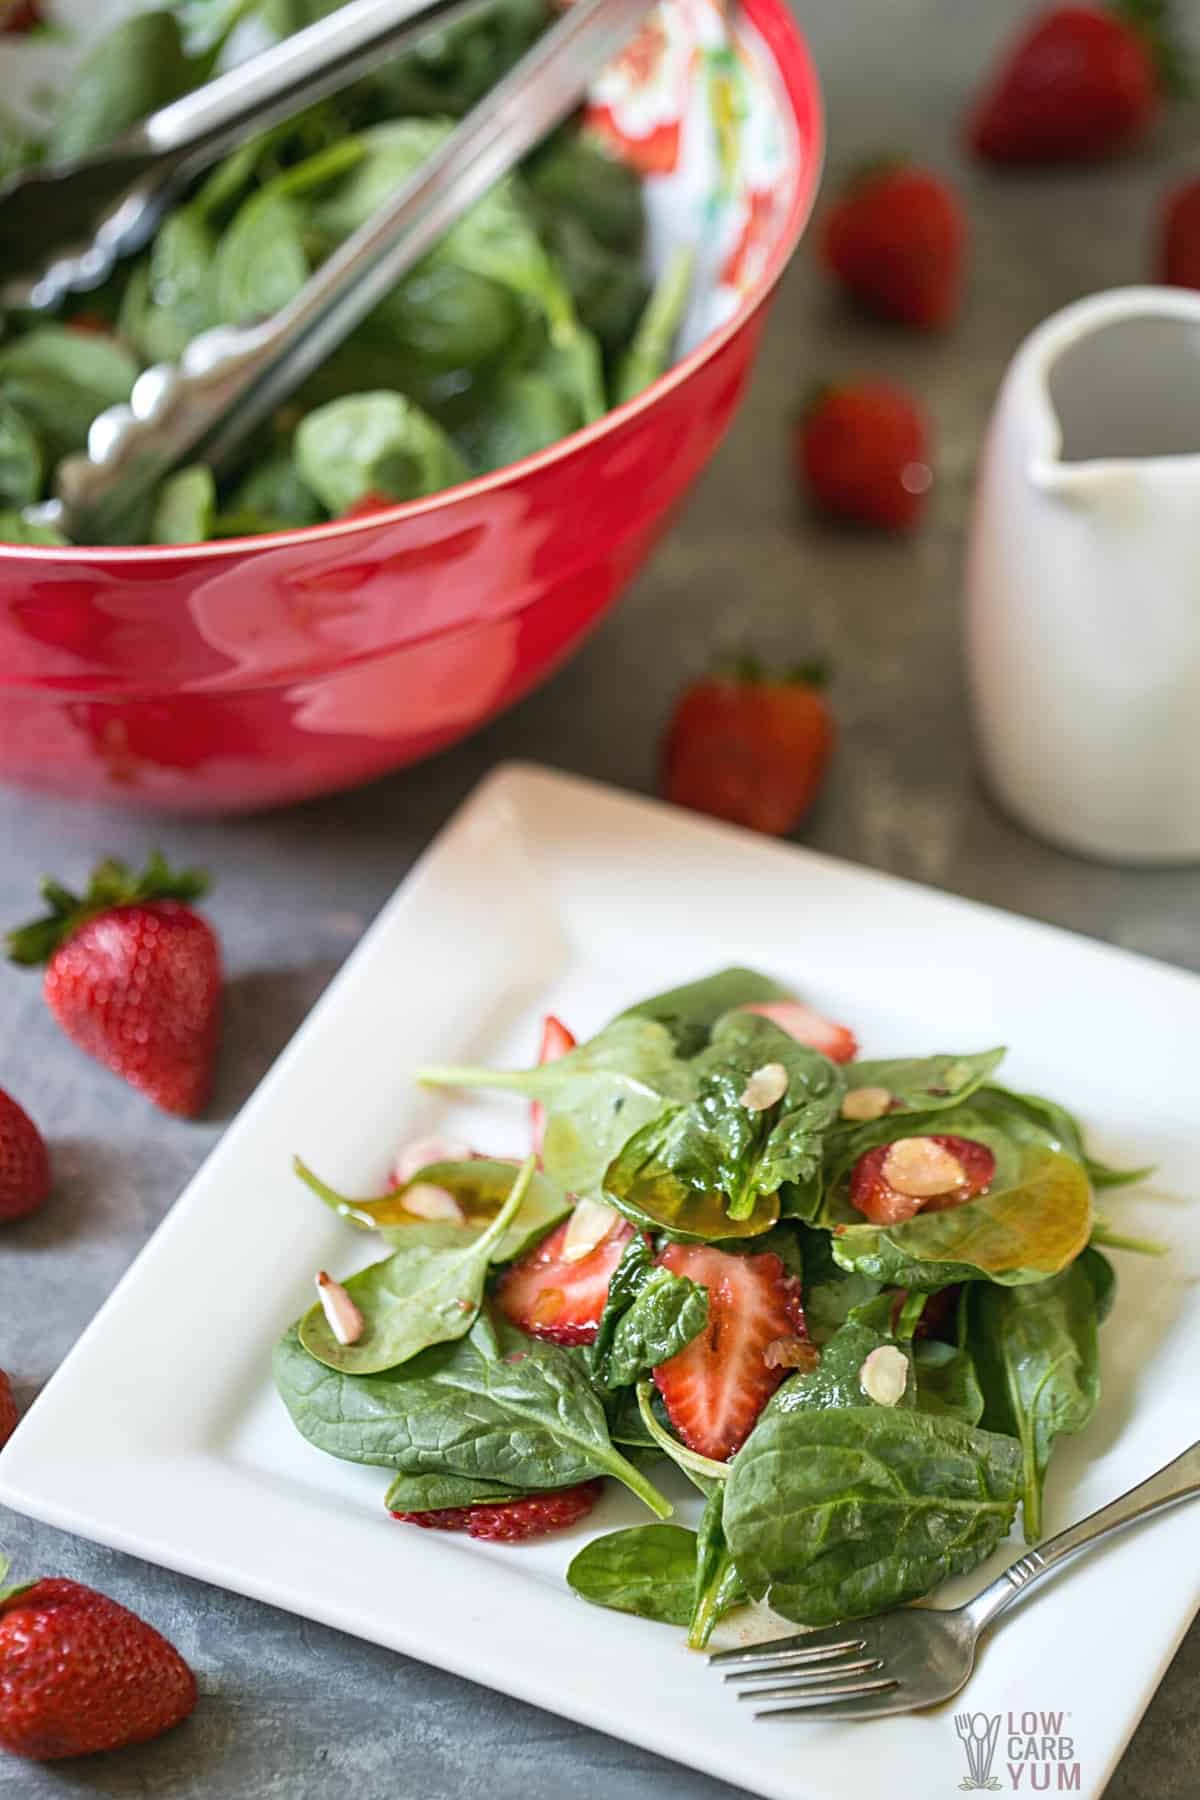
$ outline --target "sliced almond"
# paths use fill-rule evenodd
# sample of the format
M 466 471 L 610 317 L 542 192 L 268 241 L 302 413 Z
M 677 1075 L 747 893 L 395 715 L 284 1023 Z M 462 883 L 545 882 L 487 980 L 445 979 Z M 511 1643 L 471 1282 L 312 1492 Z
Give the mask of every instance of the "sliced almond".
M 889 1149 L 882 1166 L 883 1179 L 896 1191 L 908 1197 L 926 1199 L 953 1192 L 966 1183 L 965 1171 L 959 1159 L 931 1137 L 914 1137 L 897 1140 Z
M 760 1067 L 751 1074 L 740 1097 L 740 1104 L 751 1112 L 761 1112 L 776 1104 L 786 1094 L 789 1083 L 789 1073 L 781 1062 L 770 1062 Z
M 404 1186 L 424 1168 L 443 1162 L 459 1162 L 472 1159 L 472 1150 L 464 1140 L 428 1136 L 413 1140 L 401 1146 L 394 1157 L 391 1173 L 393 1184 L 398 1187 Z
M 315 1278 L 317 1293 L 326 1320 L 334 1336 L 342 1346 L 351 1346 L 360 1339 L 364 1330 L 364 1320 L 362 1314 L 344 1286 L 331 1278 L 326 1271 L 320 1270 Z
M 769 1368 L 799 1369 L 805 1372 L 813 1372 L 820 1364 L 820 1353 L 817 1347 L 807 1339 L 794 1336 L 786 1336 L 770 1341 L 763 1353 L 764 1364 Z
M 855 1122 L 869 1122 L 884 1116 L 892 1105 L 893 1096 L 888 1089 L 877 1086 L 865 1086 L 848 1090 L 842 1102 L 840 1112 L 844 1119 Z
M 404 1211 L 424 1220 L 434 1222 L 448 1222 L 460 1225 L 465 1223 L 465 1215 L 455 1196 L 447 1189 L 436 1184 L 416 1182 L 406 1189 L 401 1198 L 401 1205 Z
M 892 1345 L 883 1345 L 870 1352 L 859 1370 L 860 1386 L 865 1395 L 880 1405 L 893 1407 L 899 1403 L 907 1388 L 909 1369 L 908 1359 L 900 1349 Z
M 562 1254 L 564 1262 L 574 1263 L 582 1260 L 607 1238 L 619 1220 L 615 1210 L 593 1199 L 586 1197 L 578 1201 L 568 1223 Z

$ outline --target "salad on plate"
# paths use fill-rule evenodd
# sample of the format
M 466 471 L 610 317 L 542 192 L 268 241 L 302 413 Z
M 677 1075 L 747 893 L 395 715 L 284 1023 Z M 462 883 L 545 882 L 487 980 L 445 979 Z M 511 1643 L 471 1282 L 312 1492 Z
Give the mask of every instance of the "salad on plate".
M 1101 1246 L 1156 1250 L 1112 1233 L 1096 1215 L 1095 1192 L 1139 1179 L 1090 1157 L 1078 1122 L 1060 1102 L 1001 1084 L 1002 1049 L 864 1059 L 851 1031 L 822 1017 L 764 974 L 733 967 L 631 1006 L 583 1043 L 549 1017 L 537 1066 L 522 1071 L 427 1067 L 419 1077 L 429 1087 L 502 1089 L 532 1104 L 532 1152 L 522 1165 L 432 1139 L 405 1147 L 386 1195 L 348 1199 L 297 1160 L 299 1177 L 355 1231 L 373 1233 L 387 1254 L 342 1282 L 320 1271 L 315 1302 L 276 1346 L 275 1383 L 299 1432 L 320 1451 L 390 1471 L 385 1505 L 400 1522 L 510 1543 L 574 1524 L 589 1513 L 606 1479 L 625 1485 L 654 1520 L 593 1538 L 569 1562 L 567 1582 L 588 1601 L 684 1628 L 698 1649 L 724 1614 L 752 1599 L 803 1625 L 823 1625 L 904 1604 L 974 1567 L 1009 1535 L 1020 1507 L 1027 1542 L 1041 1536 L 1043 1488 L 1056 1439 L 1085 1428 L 1100 1398 L 1097 1333 L 1113 1302 L 1114 1271 Z M 697 1530 L 674 1523 L 660 1474 L 672 1462 L 704 1498 Z

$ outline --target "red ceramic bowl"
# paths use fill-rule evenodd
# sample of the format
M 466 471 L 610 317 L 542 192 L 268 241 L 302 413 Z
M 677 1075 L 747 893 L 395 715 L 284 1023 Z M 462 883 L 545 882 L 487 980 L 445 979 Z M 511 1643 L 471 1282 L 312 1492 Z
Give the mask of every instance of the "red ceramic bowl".
M 352 785 L 427 755 L 465 736 L 547 676 L 615 599 L 672 518 L 674 507 L 718 445 L 742 393 L 764 323 L 766 302 L 802 232 L 813 202 L 821 156 L 821 110 L 816 74 L 784 0 L 745 0 L 745 12 L 772 56 L 801 147 L 762 273 L 734 314 L 645 393 L 545 453 L 442 494 L 370 517 L 283 534 L 182 548 L 44 549 L 0 545 L 0 779 L 84 798 L 180 813 L 220 813 L 275 805 Z

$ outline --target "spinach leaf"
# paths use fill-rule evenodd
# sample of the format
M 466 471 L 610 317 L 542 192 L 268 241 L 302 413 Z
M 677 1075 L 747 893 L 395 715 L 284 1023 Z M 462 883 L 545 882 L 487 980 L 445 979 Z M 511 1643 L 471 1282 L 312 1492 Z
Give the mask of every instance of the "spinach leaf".
M 6 507 L 20 508 L 36 501 L 41 494 L 44 466 L 41 445 L 35 432 L 21 411 L 7 400 L 0 398 L 0 502 Z
M 729 1465 L 709 1458 L 683 1444 L 656 1415 L 654 1404 L 657 1393 L 646 1380 L 636 1387 L 638 1407 L 643 1427 L 651 1443 L 679 1467 L 707 1497 L 713 1483 L 721 1483 L 728 1478 Z
M 417 1172 L 412 1181 L 379 1197 L 352 1200 L 329 1187 L 297 1157 L 292 1165 L 296 1174 L 322 1202 L 351 1224 L 380 1232 L 397 1249 L 413 1244 L 435 1249 L 467 1246 L 488 1229 L 510 1196 L 516 1171 L 511 1163 L 482 1158 L 435 1164 Z M 490 1254 L 493 1265 L 513 1260 L 547 1234 L 571 1209 L 565 1193 L 543 1175 L 535 1172 L 528 1182 L 521 1205 Z M 456 1200 L 465 1215 L 465 1224 L 424 1220 L 405 1210 L 404 1195 L 417 1183 L 445 1188 Z
M 319 501 L 302 479 L 291 456 L 285 452 L 277 450 L 270 453 L 248 473 L 229 495 L 225 507 L 215 522 L 215 534 L 219 536 L 241 535 L 246 532 L 278 530 L 317 523 L 327 516 Z
M 628 1244 L 610 1284 L 607 1300 L 591 1350 L 591 1371 L 600 1384 L 609 1389 L 632 1385 L 646 1376 L 652 1368 L 676 1355 L 706 1326 L 708 1314 L 708 1290 L 653 1263 L 653 1255 L 642 1234 L 635 1234 Z
M 1108 1258 L 1090 1244 L 1078 1260 L 1092 1284 L 1095 1299 L 1098 1324 L 1103 1324 L 1109 1316 L 1115 1300 L 1116 1284 L 1115 1272 Z
M 187 56 L 178 19 L 168 10 L 139 11 L 115 25 L 89 52 L 57 98 L 45 146 L 47 161 L 58 163 L 82 158 L 112 142 L 118 135 L 150 113 L 189 92 L 205 75 Z
M 971 1425 L 978 1425 L 984 1417 L 984 1398 L 970 1353 L 964 1349 L 937 1339 L 926 1338 L 914 1341 L 912 1351 L 916 1381 L 916 1406 L 923 1412 L 950 1416 Z M 1030 1292 L 1026 1289 L 1005 1291 Z
M 967 1340 L 979 1371 L 985 1401 L 984 1422 L 989 1429 L 1006 1431 L 1019 1439 L 1024 1465 L 1023 1508 L 1026 1540 L 1032 1544 L 1041 1536 L 1042 1494 L 1051 1451 L 1058 1434 L 1078 1432 L 1088 1423 L 1098 1402 L 1100 1389 L 1097 1332 L 1097 1291 L 1087 1267 L 1078 1261 L 1051 1279 L 1017 1289 L 978 1284 L 968 1298 Z
M 946 1211 L 918 1214 L 915 1218 L 884 1230 L 867 1224 L 837 1227 L 833 1240 L 833 1255 L 839 1264 L 888 1284 L 930 1292 L 961 1281 L 989 1280 L 1009 1287 L 1039 1281 L 1072 1263 L 1089 1240 L 1093 1215 L 1091 1189 L 1081 1165 L 1061 1152 L 1035 1149 L 1025 1152 L 1018 1181 Z
M 636 172 L 593 139 L 572 131 L 556 135 L 523 169 L 525 180 L 541 218 L 551 223 L 567 220 L 578 221 L 597 245 L 629 259 L 639 259 L 645 235 L 646 218 L 642 186 Z
M 803 1300 L 805 1320 L 810 1337 L 818 1346 L 826 1343 L 846 1321 L 851 1312 L 876 1296 L 880 1291 L 880 1284 L 868 1276 L 843 1269 L 835 1260 L 829 1233 L 796 1221 L 792 1227 L 799 1237 L 803 1276 Z
M 620 404 L 634 397 L 658 378 L 670 364 L 673 346 L 691 293 L 696 255 L 690 246 L 678 246 L 673 252 L 654 289 L 617 371 L 614 400 Z
M 246 15 L 260 10 L 261 0 L 173 0 L 173 9 L 180 22 L 189 55 L 210 59 L 223 47 L 235 27 Z
M 787 1618 L 812 1627 L 866 1616 L 918 1598 L 944 1579 L 973 1569 L 1010 1532 L 1020 1488 L 1020 1449 L 1012 1439 L 967 1426 L 956 1419 L 911 1410 L 856 1406 L 848 1409 L 767 1410 L 733 1462 L 724 1500 L 724 1526 L 732 1556 L 752 1598 L 766 1600 Z
M 883 1296 L 882 1316 L 876 1315 L 870 1320 L 851 1317 L 825 1346 L 816 1370 L 794 1373 L 779 1387 L 763 1412 L 785 1414 L 804 1411 L 874 1407 L 878 1404 L 865 1393 L 860 1380 L 863 1366 L 872 1351 L 891 1344 L 903 1350 L 910 1360 L 910 1379 L 898 1406 L 911 1409 L 916 1404 L 915 1385 L 911 1377 L 911 1348 L 898 1344 L 886 1327 L 891 1298 Z
M 59 325 L 42 325 L 0 346 L 0 396 L 18 409 L 35 430 L 52 459 L 84 447 L 92 420 L 102 409 L 127 401 L 138 373 L 137 363 L 111 337 L 80 333 Z
M 619 1015 L 616 1024 L 624 1020 L 650 1020 L 668 1029 L 678 1058 L 690 1059 L 708 1046 L 718 1020 L 739 1007 L 790 999 L 791 993 L 771 978 L 756 971 L 740 967 L 729 967 L 706 977 L 647 998 Z
M 331 402 L 308 415 L 297 428 L 294 453 L 302 479 L 332 514 L 341 515 L 369 494 L 400 500 L 434 493 L 468 478 L 469 471 L 442 430 L 403 395 L 376 391 Z
M 250 195 L 218 242 L 213 270 L 216 312 L 223 323 L 246 324 L 271 315 L 293 300 L 312 272 L 306 245 L 302 207 L 291 195 L 271 185 Z
M 216 511 L 216 488 L 212 471 L 204 465 L 193 465 L 181 469 L 162 483 L 156 495 L 150 526 L 150 540 L 156 544 L 193 544 L 207 541 L 213 534 Z
M 779 1215 L 779 1189 L 786 1183 L 803 1183 L 815 1175 L 820 1165 L 823 1132 L 836 1116 L 844 1089 L 840 1070 L 818 1052 L 796 1042 L 771 1021 L 755 1014 L 735 1010 L 716 1023 L 709 1045 L 688 1063 L 696 1094 L 688 1103 L 669 1106 L 627 1141 L 604 1175 L 605 1193 L 636 1222 L 644 1217 L 673 1233 L 707 1239 L 745 1235 L 768 1229 Z M 750 1076 L 766 1064 L 780 1063 L 789 1077 L 784 1097 L 763 1112 L 750 1112 L 740 1099 Z
M 478 391 L 476 412 L 457 426 L 456 439 L 473 466 L 481 472 L 504 467 L 553 444 L 579 427 L 583 421 L 572 395 L 547 367 L 506 367 Z
M 530 1339 L 494 1320 L 482 1311 L 465 1338 L 432 1347 L 399 1367 L 376 1375 L 354 1376 L 327 1368 L 305 1351 L 293 1326 L 275 1348 L 275 1383 L 299 1432 L 317 1448 L 348 1461 L 392 1468 L 407 1474 L 451 1474 L 500 1483 L 516 1490 L 557 1488 L 608 1474 L 622 1482 L 663 1519 L 673 1510 L 642 1473 L 612 1447 L 604 1412 L 581 1365 L 561 1347 Z
M 361 331 L 380 350 L 387 341 L 393 350 L 400 345 L 406 358 L 417 364 L 424 375 L 455 376 L 455 386 L 469 375 L 510 356 L 525 325 L 527 314 L 521 299 L 490 278 L 461 267 L 434 254 L 422 261 L 372 315 Z M 566 429 L 574 428 L 574 413 L 564 405 L 571 422 Z
M 647 300 L 647 285 L 639 259 L 611 250 L 596 240 L 579 217 L 567 212 L 553 220 L 545 229 L 548 246 L 565 282 L 581 326 L 592 333 L 607 353 L 621 353 L 631 338 Z
M 1154 1173 L 1153 1165 L 1120 1170 L 1087 1155 L 1082 1127 L 1072 1113 L 1059 1103 L 1038 1095 L 1016 1092 L 997 1086 L 987 1090 L 1001 1101 L 1009 1115 L 1016 1113 L 1038 1129 L 1041 1139 L 1053 1148 L 1060 1148 L 1083 1163 L 1093 1186 L 1097 1189 L 1135 1184 L 1146 1179 Z
M 184 206 L 173 213 L 162 223 L 146 262 L 139 265 L 126 288 L 119 316 L 120 333 L 148 363 L 177 361 L 192 338 L 220 321 L 215 262 L 216 240 L 198 206 Z
M 613 1532 L 589 1542 L 572 1560 L 565 1575 L 571 1588 L 589 1602 L 675 1626 L 687 1626 L 692 1614 L 696 1572 L 696 1533 L 673 1524 L 651 1524 Z
M 661 1111 L 667 1098 L 688 1095 L 691 1085 L 688 1066 L 678 1060 L 670 1033 L 660 1023 L 626 1014 L 558 1061 L 522 1071 L 495 1070 L 484 1067 L 428 1067 L 417 1072 L 425 1085 L 490 1088 L 513 1092 L 544 1104 L 547 1112 L 542 1164 L 548 1176 L 576 1196 L 604 1199 L 603 1180 L 607 1166 L 630 1135 Z
M 874 1086 L 885 1089 L 904 1107 L 926 1113 L 961 1105 L 983 1084 L 1003 1059 L 1006 1050 L 998 1048 L 979 1053 L 891 1059 L 857 1060 L 847 1066 L 845 1071 L 848 1090 Z M 907 1127 L 908 1120 L 892 1121 Z
M 514 1179 L 507 1200 L 487 1229 L 468 1243 L 436 1248 L 414 1242 L 348 1279 L 345 1286 L 363 1316 L 364 1332 L 353 1344 L 343 1344 L 333 1332 L 318 1301 L 299 1322 L 299 1338 L 306 1351 L 328 1367 L 349 1374 L 369 1375 L 403 1364 L 428 1346 L 462 1337 L 478 1314 L 491 1258 L 519 1210 L 536 1164 L 531 1156 Z
M 724 1613 L 747 1601 L 748 1593 L 733 1561 L 724 1532 L 723 1515 L 725 1487 L 718 1483 L 709 1493 L 696 1537 L 695 1567 L 693 1601 L 689 1618 L 688 1646 L 698 1650 L 705 1648 L 718 1621 Z
M 385 1495 L 385 1505 L 389 1511 L 404 1512 L 437 1511 L 480 1504 L 500 1503 L 525 1496 L 529 1490 L 517 1490 L 500 1483 L 444 1473 L 397 1474 Z
M 54 527 L 29 522 L 21 513 L 13 510 L 0 510 L 0 543 L 52 546 L 66 546 L 70 541 Z

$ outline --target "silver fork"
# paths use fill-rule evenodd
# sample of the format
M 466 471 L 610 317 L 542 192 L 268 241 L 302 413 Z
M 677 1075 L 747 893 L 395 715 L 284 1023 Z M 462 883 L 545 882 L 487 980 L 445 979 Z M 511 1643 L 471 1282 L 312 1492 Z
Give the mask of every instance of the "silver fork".
M 972 1672 L 978 1638 L 1021 1593 L 1072 1555 L 1098 1544 L 1126 1526 L 1200 1493 L 1200 1441 L 1140 1485 L 1023 1556 L 963 1607 L 942 1610 L 917 1606 L 775 1640 L 756 1647 L 717 1652 L 708 1660 L 725 1668 L 725 1680 L 744 1684 L 738 1700 L 776 1703 L 755 1714 L 756 1718 L 806 1717 L 816 1720 L 861 1720 L 926 1708 L 949 1698 L 962 1688 Z

